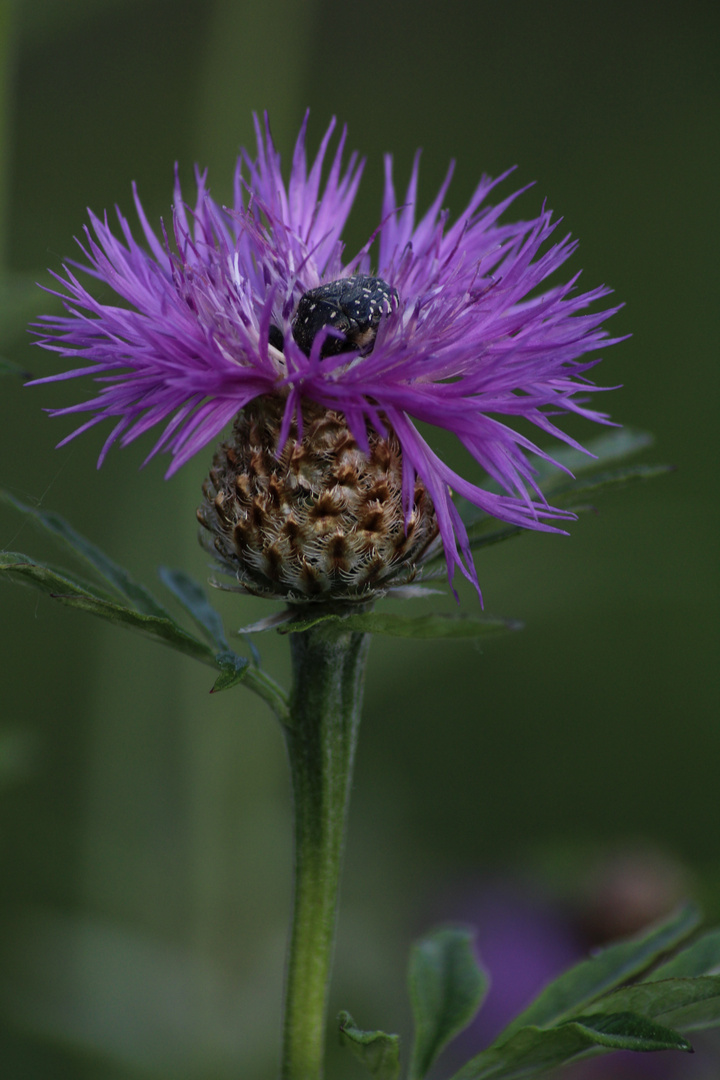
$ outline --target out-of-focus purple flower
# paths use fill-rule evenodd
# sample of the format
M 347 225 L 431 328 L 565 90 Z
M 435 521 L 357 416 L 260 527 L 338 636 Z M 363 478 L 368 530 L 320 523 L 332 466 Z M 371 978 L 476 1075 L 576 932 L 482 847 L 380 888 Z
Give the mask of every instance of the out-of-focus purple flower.
M 492 1042 L 515 1016 L 522 1012 L 547 983 L 580 959 L 587 948 L 581 934 L 561 907 L 547 900 L 536 889 L 524 890 L 513 882 L 498 881 L 480 884 L 475 895 L 469 895 L 459 904 L 451 909 L 453 916 L 470 925 L 476 933 L 475 946 L 477 955 L 490 978 L 490 988 L 486 999 L 471 1028 L 462 1038 L 464 1053 L 475 1052 Z
M 459 1069 L 462 1063 L 492 1043 L 506 1026 L 519 1015 L 551 981 L 588 956 L 592 949 L 609 944 L 605 931 L 611 927 L 613 935 L 621 926 L 624 934 L 639 933 L 648 922 L 667 915 L 686 893 L 683 867 L 662 852 L 630 847 L 616 851 L 592 866 L 587 883 L 594 891 L 568 905 L 546 897 L 538 887 L 510 880 L 481 883 L 438 905 L 443 917 L 450 916 L 474 928 L 476 954 L 489 977 L 489 993 L 472 1025 L 445 1051 L 451 1068 Z M 709 1080 L 717 1076 L 720 1048 L 715 1032 L 697 1031 L 689 1036 L 696 1052 L 691 1058 L 682 1053 L 618 1051 L 574 1062 L 551 1074 L 559 1080 Z M 603 920 L 598 920 L 598 897 L 604 902 Z
M 575 447 L 576 442 L 556 426 L 557 416 L 570 413 L 607 423 L 586 401 L 595 387 L 586 377 L 602 344 L 612 344 L 601 324 L 614 310 L 590 310 L 609 290 L 576 291 L 577 273 L 566 283 L 546 284 L 576 248 L 544 207 L 536 219 L 504 225 L 499 221 L 518 193 L 491 207 L 485 200 L 499 181 L 483 178 L 460 216 L 452 224 L 443 205 L 453 168 L 424 216 L 417 213 L 418 156 L 406 192 L 397 199 L 388 156 L 380 224 L 360 252 L 345 260 L 341 235 L 357 191 L 363 165 L 354 153 L 343 166 L 344 130 L 323 181 L 323 165 L 335 123 L 329 127 L 310 166 L 305 151 L 307 116 L 296 143 L 287 184 L 267 125 L 256 121 L 257 157 L 241 154 L 235 174 L 233 206 L 221 207 L 209 196 L 206 174 L 198 172 L 195 209 L 186 206 L 176 178 L 171 229 L 153 230 L 135 191 L 135 203 L 145 243 L 138 242 L 118 209 L 119 237 L 93 213 L 82 244 L 83 264 L 68 263 L 58 278 L 67 315 L 42 317 L 40 343 L 75 365 L 38 383 L 91 375 L 100 386 L 95 397 L 52 413 L 88 417 L 65 441 L 108 418 L 114 423 L 99 460 L 116 440 L 124 446 L 155 427 L 162 430 L 148 457 L 165 450 L 172 455 L 170 474 L 215 438 L 246 404 L 263 395 L 279 396 L 284 406 L 281 446 L 305 399 L 342 413 L 361 449 L 368 446 L 368 424 L 382 435 L 393 428 L 402 449 L 404 513 L 411 516 L 417 475 L 433 501 L 451 579 L 457 567 L 477 586 L 467 533 L 452 497 L 454 492 L 500 520 L 534 529 L 553 530 L 550 521 L 574 516 L 548 505 L 537 485 L 532 457 L 548 455 L 510 425 L 523 420 Z M 295 320 L 301 298 L 314 288 L 374 273 L 384 300 L 369 334 L 342 334 L 329 321 L 305 339 Z M 484 487 L 459 475 L 433 450 L 415 422 L 449 430 L 494 483 Z M 117 303 L 104 302 L 76 275 L 79 268 L 115 290 Z

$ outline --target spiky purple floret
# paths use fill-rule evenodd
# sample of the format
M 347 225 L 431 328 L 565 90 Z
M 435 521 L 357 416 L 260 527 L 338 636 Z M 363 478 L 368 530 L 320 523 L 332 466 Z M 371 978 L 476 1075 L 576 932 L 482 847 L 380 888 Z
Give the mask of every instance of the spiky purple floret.
M 457 566 L 477 586 L 466 530 L 451 497 L 454 491 L 498 519 L 534 529 L 553 530 L 550 520 L 574 516 L 549 506 L 538 488 L 530 455 L 548 456 L 501 419 L 519 417 L 574 447 L 576 442 L 557 428 L 551 416 L 573 412 L 602 423 L 608 420 L 585 403 L 594 386 L 585 375 L 597 360 L 586 357 L 612 341 L 601 325 L 616 309 L 589 311 L 609 290 L 575 291 L 576 280 L 537 291 L 576 248 L 569 236 L 555 239 L 556 224 L 545 207 L 535 220 L 507 225 L 498 221 L 518 193 L 491 207 L 484 201 L 497 182 L 483 177 L 461 217 L 451 224 L 442 206 L 453 168 L 428 211 L 416 221 L 417 155 L 406 194 L 399 204 L 393 186 L 391 157 L 387 157 L 381 226 L 351 262 L 343 262 L 341 235 L 364 168 L 354 153 L 343 168 L 344 130 L 323 185 L 321 172 L 335 122 L 331 122 L 309 171 L 305 148 L 307 115 L 297 141 L 287 186 L 268 126 L 256 122 L 257 158 L 242 153 L 235 172 L 233 208 L 217 206 L 207 191 L 206 174 L 198 172 L 195 210 L 185 206 L 176 175 L 171 239 L 152 230 L 135 190 L 135 204 L 147 247 L 138 244 L 119 209 L 120 239 L 92 212 L 81 248 L 86 261 L 79 268 L 112 286 L 123 306 L 98 301 L 67 264 L 60 293 L 68 315 L 41 318 L 41 345 L 81 365 L 35 384 L 91 374 L 101 386 L 94 398 L 51 414 L 91 414 L 64 442 L 108 417 L 116 421 L 99 457 L 117 440 L 124 446 L 157 425 L 165 425 L 148 458 L 162 450 L 173 455 L 168 476 L 215 438 L 244 405 L 261 394 L 286 394 L 285 434 L 303 396 L 344 413 L 361 447 L 367 445 L 367 422 L 381 431 L 390 422 L 403 446 L 406 510 L 410 512 L 416 474 L 422 477 L 435 506 L 451 579 Z M 380 326 L 372 353 L 357 359 L 347 352 L 321 359 L 322 334 L 306 357 L 293 339 L 290 324 L 301 294 L 328 281 L 371 270 L 370 245 L 378 236 L 377 274 L 397 290 L 399 301 Z M 449 430 L 506 494 L 496 494 L 460 477 L 433 452 L 412 420 Z M 268 343 L 271 324 L 284 332 L 283 354 Z

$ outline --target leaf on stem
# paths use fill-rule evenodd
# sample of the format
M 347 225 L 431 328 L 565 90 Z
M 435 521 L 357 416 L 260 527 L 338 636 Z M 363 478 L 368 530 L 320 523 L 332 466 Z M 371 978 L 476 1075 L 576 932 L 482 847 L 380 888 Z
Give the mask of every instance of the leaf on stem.
M 87 564 L 120 594 L 130 600 L 138 611 L 163 618 L 170 618 L 169 613 L 152 595 L 147 588 L 134 580 L 128 572 L 78 532 L 63 518 L 58 514 L 25 504 L 7 491 L 0 490 L 0 500 L 13 507 L 41 530 L 62 541 L 79 559 Z
M 47 564 L 31 559 L 21 553 L 5 552 L 0 554 L 0 571 L 17 580 L 34 586 L 64 604 L 87 611 L 111 622 L 121 624 L 173 647 L 204 662 L 215 666 L 215 654 L 209 647 L 189 633 L 167 616 L 150 615 L 115 602 L 94 586 L 80 583 L 74 576 L 65 571 L 59 572 Z
M 341 1044 L 348 1047 L 354 1055 L 372 1075 L 380 1080 L 397 1080 L 400 1071 L 399 1048 L 399 1036 L 387 1034 L 381 1031 L 363 1031 L 357 1028 L 351 1015 L 346 1011 L 341 1011 L 338 1017 Z
M 647 976 L 645 981 L 654 981 L 672 978 L 684 978 L 709 974 L 720 968 L 720 928 L 716 928 L 703 934 L 688 946 L 655 969 Z
M 692 1052 L 692 1047 L 680 1034 L 667 1027 L 652 1022 L 644 1017 L 631 1012 L 603 1013 L 579 1017 L 570 1022 L 574 1026 L 586 1031 L 597 1044 L 612 1049 L 620 1049 L 638 1051 L 652 1051 L 674 1049 Z
M 249 661 L 245 658 L 241 657 L 229 650 L 225 650 L 215 657 L 216 664 L 220 667 L 221 673 L 217 678 L 210 693 L 216 693 L 230 688 L 245 680 L 248 673 Z
M 650 1019 L 659 1018 L 663 1023 L 671 1024 L 684 1030 L 694 1030 L 717 1025 L 720 1021 L 720 976 L 711 975 L 688 978 L 671 978 L 654 981 L 645 981 L 618 989 L 584 1011 L 589 1015 L 601 1012 L 629 1011 Z
M 515 620 L 464 614 L 434 614 L 415 616 L 404 616 L 373 612 L 350 615 L 320 613 L 316 615 L 301 617 L 278 628 L 282 634 L 306 631 L 322 622 L 334 623 L 338 632 L 351 631 L 420 639 L 471 638 L 494 635 L 519 629 L 523 624 Z
M 571 968 L 549 984 L 540 994 L 496 1039 L 494 1047 L 504 1043 L 518 1030 L 529 1025 L 546 1026 L 559 1023 L 627 980 L 645 970 L 657 959 L 689 934 L 697 924 L 699 916 L 694 905 L 686 905 L 668 919 L 637 937 L 622 940 L 597 951 L 594 955 Z
M 220 671 L 210 692 L 218 692 L 229 688 L 242 681 L 265 701 L 282 721 L 287 715 L 287 699 L 285 693 L 269 676 L 229 649 L 223 635 L 224 648 L 212 647 L 186 630 L 172 618 L 144 587 L 134 582 L 127 573 L 58 518 L 64 539 L 73 534 L 80 542 L 92 566 L 105 570 L 102 576 L 138 602 L 136 608 L 120 603 L 114 596 L 94 583 L 83 579 L 71 572 L 15 552 L 0 552 L 0 573 L 23 584 L 31 585 L 63 604 L 86 611 L 108 621 L 136 631 L 194 658 Z M 203 607 L 190 579 L 177 574 L 173 579 L 180 592 L 184 587 L 187 603 L 194 602 L 196 621 L 208 620 L 203 628 L 216 647 L 221 641 L 217 625 L 210 631 L 213 621 Z M 53 532 L 56 516 L 43 513 L 43 526 L 47 527 L 47 518 Z
M 516 1032 L 508 1042 L 485 1051 L 466 1064 L 452 1080 L 512 1080 L 538 1075 L 563 1064 L 590 1050 L 620 1050 L 653 1051 L 674 1049 L 692 1052 L 690 1044 L 677 1032 L 631 1013 L 604 1013 L 588 1017 L 583 1016 L 550 1028 L 527 1026 Z
M 457 928 L 447 927 L 434 931 L 414 945 L 411 953 L 408 976 L 410 993 L 415 1025 L 415 1035 L 409 1074 L 410 1080 L 421 1080 L 447 1043 L 468 1025 L 476 1014 L 487 991 L 489 980 L 476 961 L 472 947 L 472 935 L 469 931 Z
M 671 471 L 673 467 L 665 465 L 639 465 L 610 470 L 598 471 L 600 467 L 623 459 L 652 445 L 652 436 L 647 433 L 625 428 L 614 430 L 590 441 L 587 446 L 589 455 L 570 447 L 560 447 L 550 455 L 567 473 L 541 458 L 534 462 L 538 486 L 553 505 L 579 512 L 590 507 L 575 505 L 584 493 L 598 493 L 607 489 L 653 478 Z M 498 521 L 464 499 L 458 499 L 456 505 L 462 519 L 468 529 L 472 548 L 476 549 L 527 532 L 519 527 L 501 526 Z M 502 488 L 490 479 L 485 485 L 488 490 L 501 493 Z
M 227 651 L 229 647 L 220 615 L 210 604 L 205 593 L 200 584 L 183 571 L 161 566 L 158 570 L 159 577 L 175 597 L 209 641 L 220 651 Z
M 652 446 L 655 440 L 651 433 L 628 427 L 618 427 L 608 430 L 587 442 L 587 454 L 570 446 L 561 446 L 550 452 L 550 457 L 562 467 L 577 476 L 583 473 L 591 471 L 601 465 L 623 460 Z M 562 480 L 562 475 L 552 463 L 540 458 L 535 463 L 543 490 L 549 490 L 555 480 Z
M 550 500 L 554 506 L 570 510 L 577 514 L 587 512 L 595 508 L 591 504 L 579 501 L 581 498 L 657 477 L 673 471 L 673 466 L 641 464 L 593 474 L 579 479 L 569 479 L 563 476 L 550 495 Z M 527 533 L 527 529 L 517 526 L 501 526 L 496 519 L 478 510 L 476 514 L 461 512 L 468 531 L 470 549 L 475 550 Z

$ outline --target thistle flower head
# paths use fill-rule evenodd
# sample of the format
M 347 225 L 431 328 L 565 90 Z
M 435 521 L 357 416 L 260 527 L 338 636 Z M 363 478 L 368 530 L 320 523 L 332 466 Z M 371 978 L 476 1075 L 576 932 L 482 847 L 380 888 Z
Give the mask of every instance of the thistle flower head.
M 600 345 L 612 343 L 601 324 L 612 311 L 589 310 L 608 290 L 576 291 L 577 274 L 564 284 L 544 284 L 573 252 L 576 242 L 559 235 L 545 207 L 536 219 L 506 225 L 499 220 L 516 195 L 490 206 L 486 199 L 499 181 L 483 178 L 460 216 L 452 222 L 443 206 L 453 168 L 426 213 L 417 212 L 418 156 L 405 194 L 396 197 L 390 156 L 386 158 L 384 194 L 379 226 L 356 256 L 346 260 L 341 237 L 364 167 L 354 153 L 344 165 L 344 130 L 325 170 L 334 121 L 309 165 L 305 148 L 307 116 L 295 146 L 287 184 L 267 124 L 256 122 L 257 156 L 242 152 L 235 171 L 233 207 L 220 207 L 209 194 L 206 174 L 198 172 L 194 209 L 184 203 L 177 176 L 171 226 L 153 230 L 134 191 L 143 244 L 118 209 L 119 234 L 92 213 L 81 247 L 85 261 L 68 264 L 59 278 L 66 315 L 42 317 L 40 343 L 75 365 L 38 383 L 91 375 L 99 388 L 93 397 L 52 414 L 88 416 L 63 442 L 108 418 L 113 424 L 99 460 L 115 442 L 125 445 L 154 428 L 160 432 L 148 458 L 161 451 L 171 454 L 170 475 L 208 444 L 251 403 L 267 402 L 278 423 L 268 443 L 277 461 L 303 442 L 308 421 L 328 433 L 321 413 L 341 419 L 356 451 L 368 461 L 377 459 L 379 441 L 392 447 L 394 493 L 412 565 L 439 531 L 451 579 L 457 567 L 477 586 L 468 537 L 453 497 L 457 494 L 504 522 L 546 531 L 570 513 L 549 507 L 537 485 L 532 458 L 549 456 L 512 423 L 527 420 L 542 432 L 577 447 L 556 425 L 556 418 L 569 412 L 607 423 L 586 401 L 595 387 L 586 377 Z M 248 513 L 234 485 L 235 509 L 229 515 L 227 464 L 251 429 L 239 419 L 229 457 L 225 447 L 206 490 L 205 523 L 216 532 L 227 557 L 238 554 L 237 524 L 248 533 Z M 477 477 L 461 477 L 432 448 L 417 422 L 450 431 L 479 468 Z M 98 300 L 77 269 L 110 286 L 119 298 L 115 304 Z M 418 500 L 431 508 L 418 548 L 412 539 L 419 515 Z M 262 547 L 268 534 L 262 522 L 255 533 Z

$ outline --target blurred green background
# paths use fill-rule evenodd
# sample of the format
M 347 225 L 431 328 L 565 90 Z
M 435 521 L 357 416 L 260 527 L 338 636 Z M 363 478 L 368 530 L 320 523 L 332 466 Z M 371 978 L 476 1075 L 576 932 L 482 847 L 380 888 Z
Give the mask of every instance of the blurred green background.
M 213 196 L 226 200 L 238 146 L 252 144 L 251 110 L 269 109 L 276 142 L 287 160 L 307 105 L 312 150 L 335 113 L 369 163 L 346 238 L 352 251 L 379 219 L 383 151 L 393 150 L 401 189 L 417 146 L 423 146 L 420 200 L 428 204 L 453 156 L 458 166 L 447 204 L 458 213 L 481 175 L 520 166 L 505 190 L 535 180 L 516 213 L 534 215 L 545 197 L 582 243 L 571 269 L 583 268 L 585 288 L 606 281 L 627 305 L 611 328 L 634 337 L 609 351 L 596 376 L 620 389 L 602 400 L 618 421 L 655 432 L 658 444 L 645 458 L 677 464 L 673 475 L 605 498 L 565 538 L 529 536 L 484 552 L 477 563 L 488 612 L 522 618 L 525 631 L 486 645 L 376 642 L 371 655 L 347 858 L 332 1008 L 349 1007 L 361 1025 L 409 1032 L 403 965 L 411 936 L 495 874 L 513 874 L 574 909 L 592 904 L 599 865 L 628 848 L 670 866 L 656 904 L 685 889 L 720 917 L 717 651 L 718 129 L 718 7 L 710 4 L 531 2 L 368 0 L 364 3 L 125 0 L 18 0 L 0 12 L 5 79 L 2 116 L 5 290 L 16 298 L 3 314 L 1 352 L 36 375 L 54 371 L 52 357 L 30 347 L 23 323 L 52 303 L 27 282 L 50 282 L 87 217 L 119 203 L 132 218 L 130 183 L 135 179 L 151 222 L 169 216 L 174 161 L 191 192 L 192 165 L 208 165 Z M 264 707 L 241 688 L 209 698 L 210 671 L 29 591 L 1 584 L 2 675 L 0 717 L 2 1075 L 15 1080 L 90 1080 L 126 1077 L 266 1080 L 276 1073 L 291 854 L 288 781 L 281 733 Z M 153 588 L 159 562 L 208 577 L 193 518 L 210 452 L 165 483 L 161 461 L 137 472 L 150 443 L 113 454 L 95 471 L 102 430 L 55 451 L 70 424 L 46 418 L 41 408 L 76 400 L 80 386 L 26 389 L 6 375 L 1 384 L 1 484 L 23 500 L 56 510 Z M 0 546 L 46 556 L 42 540 L 3 508 Z M 230 631 L 268 613 L 262 603 L 223 594 L 218 598 Z M 287 676 L 286 642 L 267 634 L 260 644 L 269 669 Z M 360 1077 L 354 1062 L 333 1055 L 329 1076 Z M 463 606 L 476 610 L 472 592 L 461 587 Z

